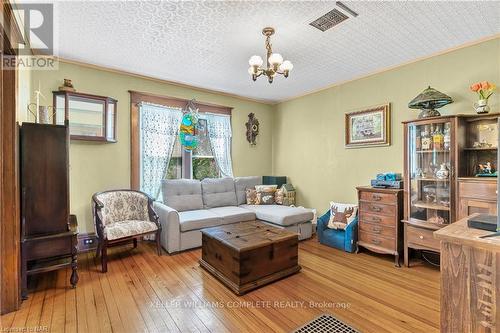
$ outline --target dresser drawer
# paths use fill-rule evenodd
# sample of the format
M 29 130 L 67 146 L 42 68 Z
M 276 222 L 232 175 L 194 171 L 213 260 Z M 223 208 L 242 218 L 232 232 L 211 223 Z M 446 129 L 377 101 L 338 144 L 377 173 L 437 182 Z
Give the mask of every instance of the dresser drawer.
M 393 204 L 397 204 L 397 199 L 395 195 L 386 193 L 368 192 L 361 192 L 360 197 L 361 200 L 368 201 L 375 203 Z
M 406 231 L 407 242 L 410 243 L 419 245 L 439 251 L 440 249 L 440 241 L 433 237 L 433 230 L 425 229 L 411 226 L 407 224 Z
M 366 223 L 360 223 L 359 225 L 359 229 L 364 232 L 370 233 L 374 235 L 377 235 L 389 238 L 395 238 L 396 236 L 396 232 L 397 232 L 396 228 L 392 227 L 385 226 Z
M 460 198 L 466 197 L 471 198 L 478 199 L 480 198 L 493 201 L 497 201 L 497 193 L 496 195 L 497 186 L 496 182 L 486 182 L 469 181 L 471 182 L 465 181 L 459 181 L 459 194 Z
M 396 206 L 390 205 L 382 204 L 367 202 L 360 202 L 360 212 L 372 213 L 373 214 L 389 216 L 395 217 L 396 211 Z
M 398 221 L 396 221 L 395 217 L 391 216 L 387 216 L 374 214 L 363 211 L 362 210 L 359 214 L 359 222 L 360 224 L 364 223 L 368 223 L 376 225 L 390 226 L 393 227 L 397 226 Z
M 394 238 L 387 238 L 360 230 L 359 233 L 359 241 L 372 245 L 388 249 L 393 250 L 396 248 L 396 242 Z

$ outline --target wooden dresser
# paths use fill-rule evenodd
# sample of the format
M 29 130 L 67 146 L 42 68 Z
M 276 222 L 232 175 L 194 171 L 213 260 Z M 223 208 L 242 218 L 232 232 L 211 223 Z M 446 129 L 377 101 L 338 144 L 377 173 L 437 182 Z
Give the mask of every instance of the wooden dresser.
M 481 236 L 493 234 L 491 232 L 467 227 L 467 217 L 434 232 L 435 241 L 441 241 L 441 292 L 440 331 L 444 333 L 467 332 L 500 332 L 500 237 L 480 238 Z
M 403 216 L 403 190 L 393 189 L 384 189 L 368 187 L 358 187 L 359 214 L 358 239 L 357 245 L 378 253 L 390 254 L 395 256 L 395 265 L 399 268 L 399 257 L 402 252 L 403 241 L 401 220 Z

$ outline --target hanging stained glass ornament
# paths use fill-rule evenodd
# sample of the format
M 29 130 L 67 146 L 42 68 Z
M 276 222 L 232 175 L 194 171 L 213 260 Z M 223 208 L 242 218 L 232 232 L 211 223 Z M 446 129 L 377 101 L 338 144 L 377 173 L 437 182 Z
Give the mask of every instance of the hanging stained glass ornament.
M 185 150 L 190 151 L 194 150 L 198 144 L 197 132 L 196 127 L 198 122 L 199 110 L 195 105 L 194 100 L 190 100 L 183 112 L 183 115 L 179 131 L 180 141 Z

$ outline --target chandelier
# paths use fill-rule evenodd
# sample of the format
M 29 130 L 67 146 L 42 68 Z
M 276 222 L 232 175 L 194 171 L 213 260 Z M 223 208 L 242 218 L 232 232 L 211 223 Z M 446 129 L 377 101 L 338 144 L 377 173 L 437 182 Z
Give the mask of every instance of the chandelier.
M 278 53 L 273 53 L 270 38 L 275 32 L 274 28 L 270 27 L 267 27 L 262 30 L 262 34 L 266 37 L 265 45 L 267 52 L 267 56 L 266 58 L 267 68 L 262 67 L 263 63 L 263 59 L 259 56 L 255 55 L 249 59 L 249 64 L 250 66 L 248 70 L 249 73 L 252 77 L 253 81 L 256 81 L 258 77 L 264 74 L 268 77 L 268 82 L 272 83 L 275 76 L 278 74 L 282 75 L 286 78 L 288 77 L 289 73 L 293 68 L 293 64 L 287 60 L 284 61 L 282 56 Z

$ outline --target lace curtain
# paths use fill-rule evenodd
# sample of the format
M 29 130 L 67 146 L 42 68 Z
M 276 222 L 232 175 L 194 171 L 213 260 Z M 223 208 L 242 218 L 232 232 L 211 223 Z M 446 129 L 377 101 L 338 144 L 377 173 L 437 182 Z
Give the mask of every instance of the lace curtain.
M 231 154 L 231 140 L 232 136 L 231 125 L 229 116 L 210 114 L 206 114 L 209 137 L 211 148 L 222 177 L 233 177 L 232 161 Z
M 182 110 L 178 108 L 162 106 L 148 103 L 141 103 L 140 108 L 140 126 L 141 162 L 140 187 L 142 191 L 148 194 L 156 200 L 160 196 L 161 183 L 166 175 L 169 162 L 178 134 L 182 116 Z

